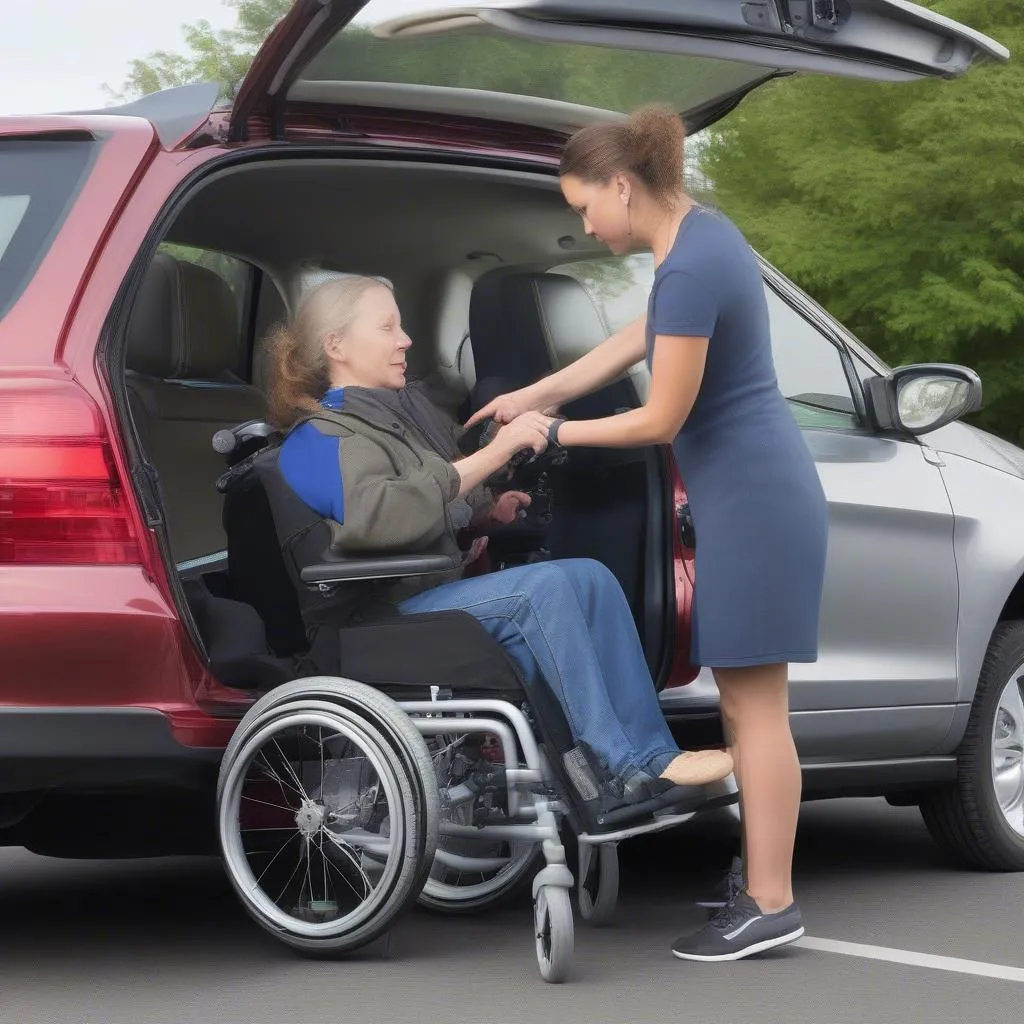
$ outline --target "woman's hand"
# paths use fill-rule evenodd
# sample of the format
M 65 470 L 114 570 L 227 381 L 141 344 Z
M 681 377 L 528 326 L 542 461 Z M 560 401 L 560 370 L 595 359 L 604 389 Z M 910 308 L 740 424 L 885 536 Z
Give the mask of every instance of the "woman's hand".
M 464 425 L 467 429 L 480 422 L 487 419 L 493 419 L 500 424 L 509 424 L 518 417 L 528 412 L 543 410 L 544 403 L 540 403 L 532 396 L 529 387 L 500 395 L 470 417 Z
M 489 519 L 494 523 L 505 525 L 512 523 L 518 519 L 521 511 L 529 507 L 532 502 L 531 496 L 523 492 L 513 491 L 507 491 L 500 495 L 493 504 L 489 511 Z
M 460 483 L 458 494 L 464 495 L 506 466 L 517 452 L 528 450 L 536 455 L 544 451 L 548 444 L 547 433 L 551 420 L 537 412 L 527 412 L 499 429 L 489 444 L 452 464 L 459 477 Z
M 519 451 L 530 449 L 537 455 L 543 452 L 548 445 L 547 433 L 552 419 L 534 410 L 520 415 L 499 429 L 491 444 L 504 454 L 506 461 Z

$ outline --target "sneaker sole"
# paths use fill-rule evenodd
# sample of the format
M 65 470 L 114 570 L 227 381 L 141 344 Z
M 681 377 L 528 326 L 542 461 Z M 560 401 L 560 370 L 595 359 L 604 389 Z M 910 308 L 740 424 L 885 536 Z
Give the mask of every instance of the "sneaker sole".
M 763 941 L 730 953 L 714 955 L 706 955 L 682 953 L 672 949 L 673 956 L 679 959 L 700 962 L 725 962 L 736 961 L 761 952 L 795 941 L 804 935 L 805 930 L 802 925 L 800 928 L 788 934 Z

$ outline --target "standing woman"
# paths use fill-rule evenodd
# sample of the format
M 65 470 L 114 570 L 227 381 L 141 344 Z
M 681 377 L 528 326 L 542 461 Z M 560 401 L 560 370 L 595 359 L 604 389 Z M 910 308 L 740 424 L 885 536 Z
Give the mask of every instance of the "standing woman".
M 522 390 L 500 397 L 473 417 L 508 422 L 524 412 L 550 409 L 599 388 L 645 356 L 652 374 L 645 406 L 596 421 L 550 420 L 549 439 L 558 445 L 619 447 L 671 443 L 687 492 L 697 537 L 692 661 L 714 671 L 740 789 L 746 881 L 703 929 L 674 943 L 674 955 L 689 960 L 735 960 L 800 938 L 804 926 L 792 893 L 792 861 L 801 794 L 801 772 L 788 719 L 788 664 L 817 659 L 819 612 L 827 545 L 827 507 L 813 460 L 777 383 L 770 343 L 769 317 L 760 270 L 752 250 L 738 229 L 722 214 L 700 206 L 684 192 L 684 126 L 673 110 L 648 106 L 623 122 L 591 125 L 577 132 L 565 146 L 559 175 L 566 200 L 582 217 L 584 229 L 616 254 L 653 249 L 656 271 L 646 314 L 576 362 Z

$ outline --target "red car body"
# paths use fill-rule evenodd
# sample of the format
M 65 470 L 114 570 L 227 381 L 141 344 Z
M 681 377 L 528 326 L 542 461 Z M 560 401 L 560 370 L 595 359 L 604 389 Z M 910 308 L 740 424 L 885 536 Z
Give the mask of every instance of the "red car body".
M 84 133 L 102 142 L 95 162 L 35 274 L 0 323 L 0 705 L 0 721 L 20 724 L 22 754 L 37 770 L 0 774 L 0 790 L 48 790 L 87 781 L 96 760 L 95 785 L 112 784 L 124 758 L 141 771 L 151 748 L 153 762 L 169 766 L 160 777 L 174 783 L 176 761 L 216 762 L 249 698 L 216 682 L 183 624 L 156 531 L 149 525 L 132 483 L 131 466 L 100 357 L 104 326 L 136 257 L 176 189 L 202 165 L 235 152 L 267 145 L 257 122 L 247 141 L 214 142 L 225 134 L 226 114 L 217 112 L 189 138 L 201 144 L 163 146 L 154 127 L 142 119 L 102 115 L 0 118 L 0 137 L 43 138 L 55 134 Z M 359 146 L 396 145 L 530 159 L 551 166 L 558 158 L 554 138 L 513 131 L 506 143 L 487 123 L 441 129 L 423 117 L 362 117 Z M 685 683 L 696 674 L 688 662 L 692 556 L 676 533 L 675 595 L 679 625 L 669 686 Z M 306 142 L 335 140 L 330 111 L 311 109 L 288 117 L 286 138 Z M 52 726 L 59 718 L 70 736 L 64 752 Z M 675 502 L 686 500 L 677 477 Z

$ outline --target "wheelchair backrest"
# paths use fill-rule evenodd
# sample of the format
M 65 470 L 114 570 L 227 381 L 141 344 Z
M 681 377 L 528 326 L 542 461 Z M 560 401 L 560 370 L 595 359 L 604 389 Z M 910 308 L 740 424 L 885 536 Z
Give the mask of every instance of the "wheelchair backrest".
M 301 580 L 302 569 L 323 562 L 332 542 L 329 523 L 300 499 L 286 481 L 277 463 L 281 444 L 273 442 L 242 459 L 223 476 L 219 485 L 224 492 L 224 528 L 226 534 L 232 597 L 252 605 L 265 623 L 268 641 L 275 653 L 282 657 L 306 650 L 313 627 L 325 620 L 341 627 L 361 610 L 369 610 L 373 596 L 373 583 L 352 581 L 329 587 L 310 586 Z

